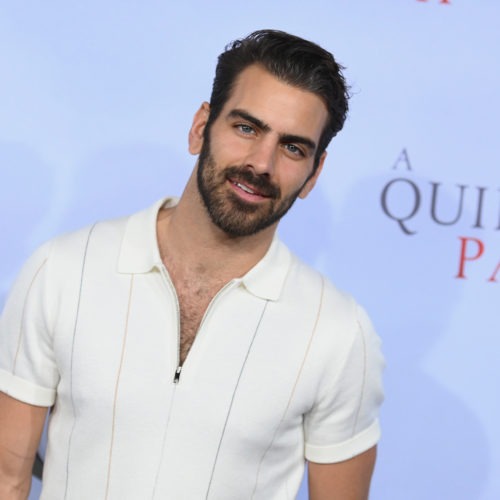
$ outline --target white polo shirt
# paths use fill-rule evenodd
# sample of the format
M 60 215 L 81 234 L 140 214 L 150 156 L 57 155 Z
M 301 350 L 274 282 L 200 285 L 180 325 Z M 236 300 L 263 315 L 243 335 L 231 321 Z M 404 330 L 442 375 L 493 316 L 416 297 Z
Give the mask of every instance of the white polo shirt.
M 303 473 L 304 459 L 324 463 L 346 460 L 372 447 L 379 439 L 378 409 L 382 400 L 381 375 L 383 364 L 378 339 L 364 311 L 348 296 L 335 289 L 325 278 L 296 259 L 276 238 L 264 258 L 242 278 L 232 280 L 215 297 L 207 311 L 178 380 L 174 380 L 179 353 L 179 311 L 175 291 L 160 258 L 156 237 L 156 216 L 164 200 L 149 209 L 127 218 L 107 222 L 55 239 L 41 247 L 25 265 L 8 300 L 0 324 L 0 390 L 26 403 L 52 408 L 41 499 L 134 499 L 230 500 L 245 499 L 281 500 L 295 498 Z

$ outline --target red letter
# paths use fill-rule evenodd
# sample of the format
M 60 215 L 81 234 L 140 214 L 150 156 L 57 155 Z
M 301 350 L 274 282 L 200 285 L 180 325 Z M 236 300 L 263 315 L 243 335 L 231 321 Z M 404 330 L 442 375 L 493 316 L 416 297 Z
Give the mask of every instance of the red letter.
M 458 237 L 461 241 L 461 249 L 460 258 L 459 271 L 456 278 L 466 278 L 465 273 L 464 275 L 465 262 L 475 260 L 481 257 L 484 251 L 484 245 L 482 241 L 478 239 L 469 237 Z M 477 250 L 476 255 L 472 256 L 468 256 L 466 253 L 467 245 L 469 241 L 474 241 L 477 245 Z
M 495 270 L 492 275 L 487 281 L 490 282 L 497 282 L 496 277 L 496 276 L 500 270 L 500 260 Z

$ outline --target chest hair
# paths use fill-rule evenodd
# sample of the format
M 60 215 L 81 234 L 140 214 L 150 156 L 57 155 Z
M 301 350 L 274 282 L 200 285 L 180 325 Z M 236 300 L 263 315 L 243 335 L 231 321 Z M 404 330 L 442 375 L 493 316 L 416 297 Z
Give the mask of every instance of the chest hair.
M 203 317 L 210 303 L 216 294 L 224 284 L 222 281 L 208 282 L 198 277 L 194 280 L 184 279 L 177 279 L 174 283 L 177 293 L 180 310 L 180 363 L 183 364 L 189 352 L 197 334 Z

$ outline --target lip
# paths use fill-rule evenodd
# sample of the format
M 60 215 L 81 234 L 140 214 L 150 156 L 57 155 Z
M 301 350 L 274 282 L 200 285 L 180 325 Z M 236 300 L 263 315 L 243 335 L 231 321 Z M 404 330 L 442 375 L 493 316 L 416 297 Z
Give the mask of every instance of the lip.
M 253 202 L 260 202 L 265 200 L 269 198 L 269 196 L 265 195 L 258 191 L 258 189 L 242 181 L 231 179 L 229 177 L 228 182 L 231 188 L 238 196 L 246 201 Z

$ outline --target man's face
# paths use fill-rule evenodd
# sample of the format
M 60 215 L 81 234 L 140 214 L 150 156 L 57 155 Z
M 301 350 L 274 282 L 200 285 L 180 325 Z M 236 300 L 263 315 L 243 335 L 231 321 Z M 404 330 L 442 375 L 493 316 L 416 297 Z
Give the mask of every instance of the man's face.
M 312 93 L 291 86 L 280 81 L 259 66 L 255 65 L 246 69 L 239 75 L 231 95 L 218 116 L 198 145 L 199 151 L 190 143 L 191 152 L 200 152 L 197 171 L 198 188 L 202 199 L 214 224 L 231 236 L 249 236 L 276 224 L 292 205 L 298 196 L 304 197 L 310 192 L 320 172 L 325 155 L 321 158 L 319 168 L 313 173 L 314 159 L 318 142 L 327 118 L 327 110 L 321 99 Z M 202 133 L 204 129 L 203 123 L 197 130 Z M 196 116 L 192 131 L 196 127 Z

